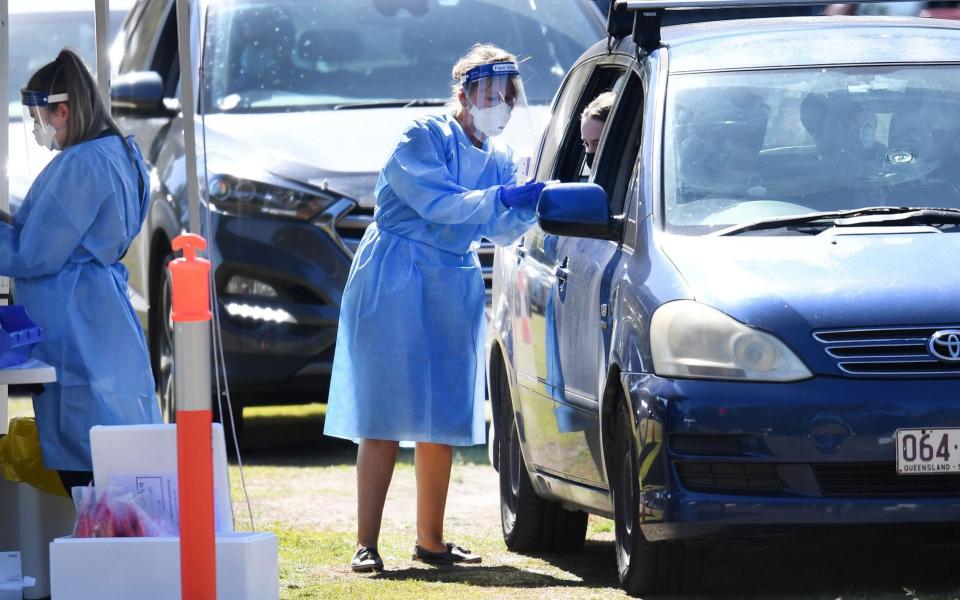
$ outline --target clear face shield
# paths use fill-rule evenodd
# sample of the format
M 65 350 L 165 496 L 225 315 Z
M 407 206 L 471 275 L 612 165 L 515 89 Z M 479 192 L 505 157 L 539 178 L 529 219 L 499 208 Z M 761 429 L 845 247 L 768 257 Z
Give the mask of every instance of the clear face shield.
M 527 101 L 517 65 L 513 62 L 502 62 L 477 66 L 467 72 L 461 81 L 467 101 L 468 110 L 473 119 L 475 130 L 487 137 L 501 135 L 514 115 L 514 111 L 521 111 L 527 107 Z
M 59 94 L 49 94 L 42 92 L 37 92 L 24 89 L 20 91 L 23 113 L 23 118 L 22 122 L 27 134 L 32 136 L 38 145 L 49 150 L 60 150 L 60 145 L 57 139 L 57 129 L 50 121 L 50 105 L 67 101 L 69 96 L 65 93 Z

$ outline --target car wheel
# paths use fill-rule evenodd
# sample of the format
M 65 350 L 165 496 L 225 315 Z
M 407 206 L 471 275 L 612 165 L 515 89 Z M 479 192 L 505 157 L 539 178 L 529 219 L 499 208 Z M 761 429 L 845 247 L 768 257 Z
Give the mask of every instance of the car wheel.
M 154 371 L 161 414 L 165 423 L 175 423 L 177 406 L 175 390 L 175 373 L 176 375 L 174 328 L 172 316 L 172 286 L 168 265 L 175 258 L 173 254 L 169 254 L 165 257 L 159 276 L 159 283 L 154 304 L 157 308 L 152 324 L 153 353 Z M 229 418 L 223 420 L 220 409 L 220 403 L 215 392 L 211 392 L 211 405 L 213 412 L 213 420 L 223 424 L 228 455 L 234 455 L 234 427 L 237 440 L 242 441 L 243 423 L 243 401 L 235 396 L 230 399 L 233 409 L 233 427 Z M 226 398 L 221 401 L 226 405 Z
M 611 437 L 610 480 L 614 513 L 615 546 L 619 581 L 622 588 L 632 596 L 655 593 L 673 593 L 697 589 L 702 571 L 702 549 L 689 546 L 681 542 L 650 542 L 645 539 L 640 528 L 639 506 L 640 502 L 638 456 L 628 404 L 621 401 L 614 410 Z
M 174 354 L 171 278 L 167 267 L 174 257 L 171 253 L 164 258 L 159 275 L 156 296 L 152 305 L 157 308 L 151 311 L 151 321 L 152 357 L 154 365 L 154 373 L 161 414 L 165 423 L 175 423 L 176 417 Z
M 539 550 L 546 551 L 574 551 L 583 547 L 587 525 L 587 513 L 580 511 L 566 510 L 558 503 L 540 498 L 533 489 L 522 454 L 508 383 L 502 366 L 498 371 L 495 399 L 499 402 L 500 423 L 496 458 L 498 462 L 500 489 L 501 523 L 505 544 L 511 551 L 524 552 Z

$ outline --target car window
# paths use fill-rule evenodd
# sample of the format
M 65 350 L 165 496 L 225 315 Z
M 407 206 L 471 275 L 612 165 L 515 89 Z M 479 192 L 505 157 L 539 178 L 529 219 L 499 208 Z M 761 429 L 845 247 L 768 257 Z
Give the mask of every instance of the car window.
M 567 133 L 573 120 L 578 114 L 577 109 L 581 102 L 582 90 L 593 70 L 594 62 L 582 64 L 573 69 L 561 89 L 555 105 L 551 119 L 544 133 L 544 138 L 536 170 L 536 179 L 543 181 L 557 179 L 555 174 L 560 156 L 561 147 L 567 139 Z
M 131 23 L 132 28 L 127 34 L 125 44 L 126 48 L 120 68 L 121 73 L 144 71 L 151 71 L 154 48 L 161 28 L 165 23 L 172 4 L 163 0 L 152 0 L 144 7 L 135 22 Z
M 531 104 L 548 104 L 567 70 L 587 47 L 602 37 L 602 26 L 595 9 L 581 0 L 552 0 L 549 4 L 527 0 L 429 0 L 416 4 L 388 0 L 320 3 L 303 0 L 243 0 L 211 6 L 207 19 L 205 111 L 212 112 L 238 112 L 291 110 L 406 99 L 444 100 L 450 96 L 450 66 L 476 41 L 494 43 L 518 55 L 521 60 L 526 94 Z
M 9 31 L 8 112 L 10 118 L 16 120 L 21 119 L 20 91 L 35 71 L 55 58 L 60 50 L 66 47 L 76 51 L 92 69 L 96 69 L 96 42 L 93 0 L 85 3 L 77 2 L 77 6 L 86 10 L 67 11 L 11 12 Z M 123 10 L 112 10 L 110 14 L 110 36 L 116 34 L 125 14 Z
M 644 101 L 644 87 L 639 74 L 632 70 L 628 73 L 619 77 L 613 89 L 617 95 L 617 100 L 601 139 L 593 170 L 594 182 L 602 186 L 607 193 L 611 214 L 618 214 L 623 211 L 626 194 L 634 169 L 641 145 Z
M 602 93 L 616 90 L 626 71 L 626 67 L 621 65 L 607 65 L 596 68 L 578 98 L 573 111 L 568 120 L 568 125 L 564 135 L 553 173 L 552 178 L 564 182 L 585 181 L 589 176 L 591 170 L 585 164 L 585 150 L 581 136 L 580 117 L 583 111 L 590 102 Z
M 673 75 L 668 90 L 664 133 L 663 192 L 665 223 L 669 230 L 690 234 L 699 234 L 755 220 L 813 212 L 852 209 L 873 206 L 918 206 L 960 208 L 960 82 L 957 65 L 873 66 Z

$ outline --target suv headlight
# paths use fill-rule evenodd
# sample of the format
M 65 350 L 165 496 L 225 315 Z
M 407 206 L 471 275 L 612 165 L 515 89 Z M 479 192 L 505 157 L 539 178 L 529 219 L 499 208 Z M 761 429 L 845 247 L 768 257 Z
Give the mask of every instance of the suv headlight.
M 320 192 L 310 193 L 226 175 L 213 175 L 208 181 L 208 197 L 212 204 L 222 211 L 238 215 L 261 214 L 299 219 L 308 221 L 313 219 L 333 202 L 334 198 Z
M 665 304 L 654 312 L 650 332 L 654 371 L 657 375 L 684 378 L 787 382 L 811 377 L 811 373 L 789 348 L 774 336 L 747 326 L 715 308 L 690 300 L 680 300 Z

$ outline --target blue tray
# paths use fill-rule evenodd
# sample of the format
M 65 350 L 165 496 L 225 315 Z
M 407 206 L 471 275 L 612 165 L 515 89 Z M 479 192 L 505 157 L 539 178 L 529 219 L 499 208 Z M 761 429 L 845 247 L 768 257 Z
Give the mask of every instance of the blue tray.
M 29 358 L 32 347 L 43 339 L 42 329 L 33 322 L 22 305 L 11 305 L 7 306 L 0 306 L 0 369 L 23 363 Z

